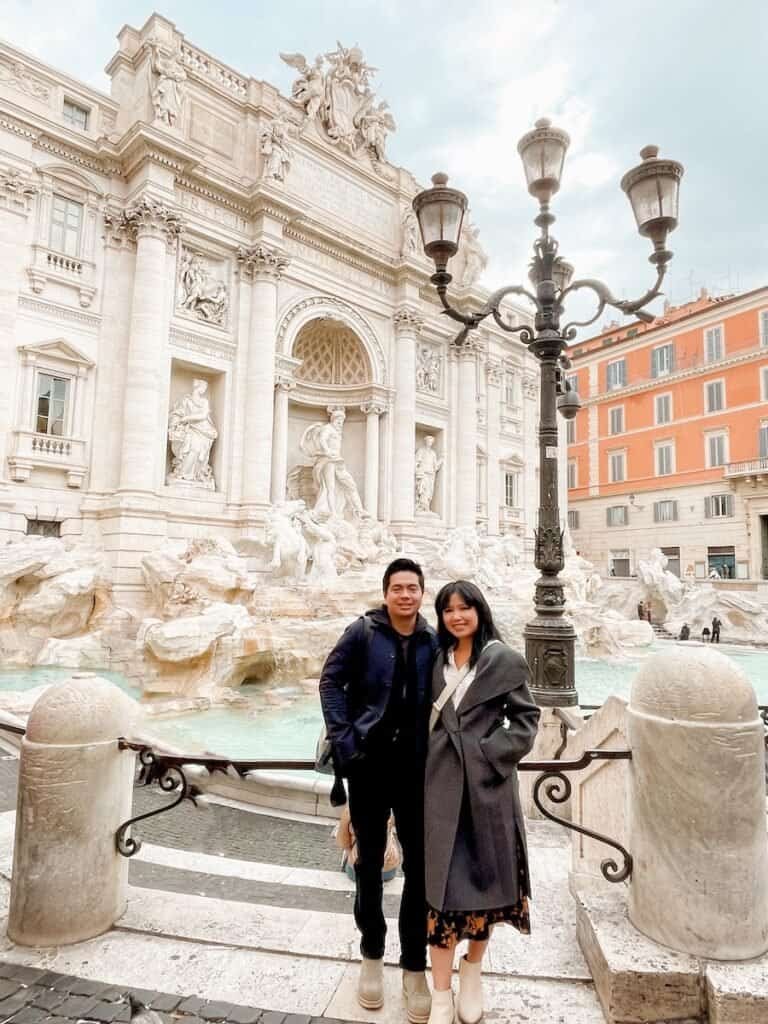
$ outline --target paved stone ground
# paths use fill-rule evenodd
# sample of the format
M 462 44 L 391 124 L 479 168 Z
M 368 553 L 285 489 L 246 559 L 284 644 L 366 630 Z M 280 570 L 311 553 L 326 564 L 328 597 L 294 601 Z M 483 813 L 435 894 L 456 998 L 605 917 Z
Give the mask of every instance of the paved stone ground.
M 332 1018 L 284 1013 L 229 1003 L 135 988 L 129 989 L 11 963 L 0 963 L 0 1024 L 68 1024 L 85 1021 L 107 1024 L 128 1024 L 132 1018 L 129 995 L 146 1008 L 157 1012 L 163 1024 L 322 1024 L 344 1024 Z

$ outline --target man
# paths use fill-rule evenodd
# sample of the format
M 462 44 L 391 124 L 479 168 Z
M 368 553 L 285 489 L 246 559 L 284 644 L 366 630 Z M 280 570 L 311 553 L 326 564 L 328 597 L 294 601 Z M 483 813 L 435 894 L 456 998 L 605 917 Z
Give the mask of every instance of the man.
M 424 884 L 423 795 L 432 666 L 437 648 L 437 635 L 419 613 L 424 593 L 424 577 L 418 563 L 399 557 L 388 566 L 383 577 L 384 606 L 361 616 L 348 627 L 327 658 L 321 675 L 319 691 L 327 732 L 339 770 L 348 780 L 350 816 L 357 841 L 355 920 L 360 931 L 362 962 L 358 985 L 358 1000 L 365 1009 L 379 1009 L 383 1004 L 383 961 L 386 927 L 382 906 L 382 871 L 389 815 L 392 811 L 403 852 L 404 885 L 399 914 L 399 929 L 404 996 L 411 1024 L 424 1024 L 430 1016 L 430 998 L 425 976 L 426 958 L 426 901 Z
M 688 624 L 684 623 L 682 627 L 679 635 L 678 640 L 682 641 L 686 641 L 690 639 L 690 628 Z
M 715 615 L 712 620 L 712 624 L 711 643 L 720 643 L 721 621 L 717 615 Z

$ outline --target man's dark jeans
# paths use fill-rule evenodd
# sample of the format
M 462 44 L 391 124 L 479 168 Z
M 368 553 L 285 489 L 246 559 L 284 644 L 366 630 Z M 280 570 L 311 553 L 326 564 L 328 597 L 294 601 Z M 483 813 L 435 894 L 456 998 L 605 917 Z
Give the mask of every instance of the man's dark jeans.
M 390 756 L 364 760 L 353 767 L 348 781 L 350 817 L 357 841 L 355 920 L 361 934 L 361 953 L 365 958 L 380 959 L 384 955 L 386 927 L 382 906 L 382 873 L 389 815 L 393 811 L 398 836 L 403 852 L 404 884 L 399 913 L 400 963 L 403 969 L 422 972 L 426 966 L 426 910 L 424 852 L 424 771 L 423 762 L 399 758 L 394 747 Z

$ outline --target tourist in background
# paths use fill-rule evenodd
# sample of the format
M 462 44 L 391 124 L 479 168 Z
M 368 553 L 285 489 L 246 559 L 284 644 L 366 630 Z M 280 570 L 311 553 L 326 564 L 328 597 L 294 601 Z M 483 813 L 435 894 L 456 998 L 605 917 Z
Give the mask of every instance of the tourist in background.
M 425 1024 L 430 1014 L 430 997 L 426 979 L 426 933 L 424 873 L 424 770 L 433 663 L 437 649 L 437 635 L 420 614 L 425 581 L 419 564 L 401 557 L 390 564 L 383 575 L 384 606 L 359 617 L 345 631 L 326 660 L 320 679 L 319 691 L 327 732 L 340 773 L 348 780 L 350 818 L 356 839 L 354 919 L 361 933 L 362 962 L 358 984 L 358 1002 L 367 1010 L 383 1006 L 383 966 L 386 926 L 382 905 L 382 878 L 389 816 L 392 812 L 403 853 L 404 884 L 399 915 L 400 957 L 407 1014 L 412 1024 Z
M 471 582 L 459 581 L 445 585 L 435 599 L 440 647 L 431 684 L 433 697 L 425 789 L 425 829 L 427 924 L 433 983 L 431 1024 L 453 1024 L 454 1008 L 451 981 L 456 943 L 469 938 L 468 952 L 459 965 L 458 1019 L 465 1024 L 477 1024 L 483 1013 L 481 975 L 483 958 L 493 925 L 508 922 L 526 935 L 530 930 L 528 904 L 530 889 L 523 816 L 519 797 L 516 766 L 533 745 L 540 713 L 528 690 L 529 669 L 523 657 L 501 641 L 489 608 L 480 590 Z
M 711 636 L 709 627 L 705 626 L 702 631 L 702 642 L 706 643 L 710 642 L 710 636 Z
M 685 623 L 682 627 L 679 635 L 678 640 L 682 641 L 686 641 L 690 639 L 690 629 L 689 624 Z
M 711 643 L 720 643 L 721 620 L 715 615 L 712 620 L 712 628 Z

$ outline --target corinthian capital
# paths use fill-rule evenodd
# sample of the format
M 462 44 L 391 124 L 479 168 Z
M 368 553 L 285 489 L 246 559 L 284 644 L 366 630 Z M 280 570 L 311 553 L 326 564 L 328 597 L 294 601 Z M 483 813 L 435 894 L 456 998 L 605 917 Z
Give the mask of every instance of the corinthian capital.
M 183 225 L 181 217 L 173 208 L 147 195 L 142 195 L 128 205 L 122 214 L 126 229 L 137 237 L 147 234 L 164 237 L 169 243 L 175 240 L 181 232 Z
M 396 335 L 417 335 L 420 333 L 424 320 L 416 308 L 407 306 L 402 306 L 395 313 L 393 319 Z
M 262 244 L 251 246 L 240 246 L 237 251 L 237 259 L 242 272 L 255 277 L 264 276 L 278 279 L 290 262 L 289 257 L 280 249 Z

